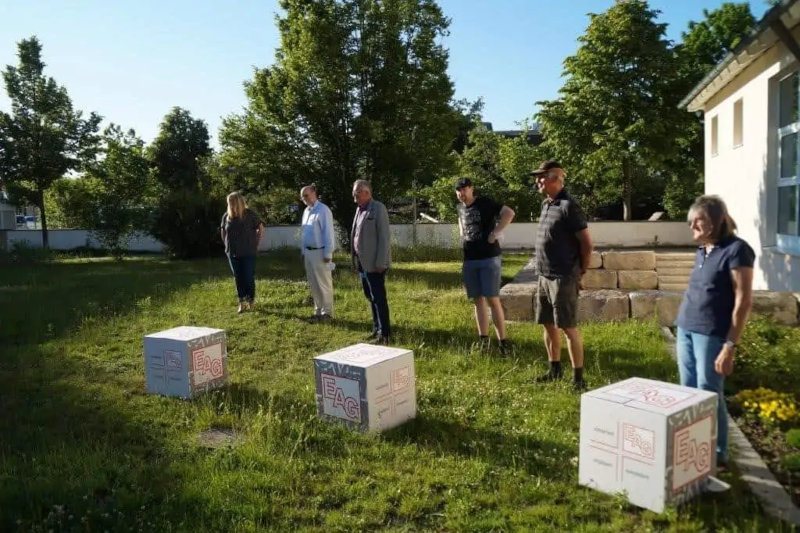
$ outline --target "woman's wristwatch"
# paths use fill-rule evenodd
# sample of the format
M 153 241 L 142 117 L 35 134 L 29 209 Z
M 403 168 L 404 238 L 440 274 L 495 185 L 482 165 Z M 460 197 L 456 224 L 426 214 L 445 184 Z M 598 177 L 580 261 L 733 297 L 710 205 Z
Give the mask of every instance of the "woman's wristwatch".
M 724 342 L 724 346 L 728 347 L 734 350 L 737 348 L 737 344 L 733 341 L 731 340 L 727 340 Z

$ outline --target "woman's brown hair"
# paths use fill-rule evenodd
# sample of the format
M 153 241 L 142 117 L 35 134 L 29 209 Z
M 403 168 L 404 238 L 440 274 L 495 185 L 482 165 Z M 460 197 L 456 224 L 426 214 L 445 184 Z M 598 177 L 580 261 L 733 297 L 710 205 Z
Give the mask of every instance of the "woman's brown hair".
M 688 211 L 687 219 L 691 222 L 692 218 L 699 212 L 704 213 L 708 218 L 712 227 L 712 235 L 714 242 L 718 242 L 727 238 L 734 234 L 737 229 L 736 223 L 731 217 L 723 200 L 718 195 L 704 195 L 697 198 Z

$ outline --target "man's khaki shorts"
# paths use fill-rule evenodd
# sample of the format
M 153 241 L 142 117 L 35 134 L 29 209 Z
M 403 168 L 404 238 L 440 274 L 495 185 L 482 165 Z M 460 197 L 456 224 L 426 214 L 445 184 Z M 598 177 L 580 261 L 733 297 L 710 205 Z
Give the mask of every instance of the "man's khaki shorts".
M 540 324 L 554 324 L 561 329 L 577 327 L 577 307 L 579 287 L 577 278 L 573 277 L 563 278 L 547 278 L 543 276 L 539 276 L 538 280 L 537 295 L 535 313 L 536 322 Z

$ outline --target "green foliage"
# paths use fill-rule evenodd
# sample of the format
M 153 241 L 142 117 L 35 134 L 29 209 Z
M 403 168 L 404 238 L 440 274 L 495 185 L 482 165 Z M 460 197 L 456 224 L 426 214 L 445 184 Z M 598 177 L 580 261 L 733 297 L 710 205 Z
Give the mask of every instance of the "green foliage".
M 95 216 L 95 183 L 91 180 L 80 177 L 74 178 L 62 178 L 55 180 L 44 195 L 45 205 L 49 214 L 49 227 L 56 229 L 85 229 L 93 227 Z
M 53 183 L 70 172 L 79 170 L 84 162 L 92 158 L 97 144 L 96 135 L 101 117 L 93 113 L 84 120 L 80 111 L 75 111 L 65 88 L 58 85 L 55 80 L 44 75 L 44 63 L 41 57 L 42 46 L 35 36 L 18 42 L 19 66 L 7 66 L 3 74 L 6 91 L 11 102 L 11 113 L 0 112 L 0 176 L 13 202 L 32 204 L 40 209 L 44 246 L 48 247 L 47 212 L 44 195 Z
M 153 214 L 151 233 L 165 244 L 170 254 L 180 258 L 197 257 L 221 253 L 221 238 L 219 234 L 219 224 L 226 205 L 224 194 L 212 180 L 209 168 L 212 153 L 206 123 L 199 119 L 194 119 L 188 111 L 175 107 L 166 116 L 160 127 L 160 133 L 147 151 L 155 180 L 161 187 L 157 189 L 158 203 Z
M 452 102 L 453 88 L 447 73 L 447 50 L 440 44 L 449 22 L 433 0 L 324 0 L 310 3 L 306 0 L 282 0 L 277 24 L 282 39 L 273 66 L 257 70 L 246 88 L 249 105 L 244 114 L 226 117 L 220 132 L 221 153 L 220 164 L 234 178 L 237 188 L 262 194 L 278 184 L 294 190 L 314 181 L 340 226 L 349 227 L 353 211 L 351 192 L 354 179 L 369 179 L 373 184 L 375 198 L 388 201 L 429 183 L 451 165 L 450 152 L 464 119 Z
M 690 22 L 687 31 L 682 33 L 682 41 L 674 50 L 679 71 L 672 84 L 671 92 L 682 99 L 718 63 L 733 49 L 755 24 L 755 20 L 750 11 L 749 2 L 735 3 L 726 2 L 714 11 L 703 10 L 704 19 L 699 22 Z M 679 150 L 672 165 L 665 170 L 666 184 L 664 195 L 664 206 L 672 219 L 681 220 L 685 218 L 687 210 L 696 197 L 703 193 L 704 152 L 703 115 L 686 112 L 679 116 L 678 131 L 675 139 Z
M 127 239 L 136 231 L 144 231 L 149 225 L 149 215 L 155 203 L 154 190 L 150 182 L 149 163 L 145 153 L 143 141 L 137 137 L 133 130 L 123 133 L 121 128 L 113 124 L 103 132 L 103 146 L 101 159 L 90 165 L 85 179 L 93 183 L 93 195 L 92 228 L 100 243 L 116 257 L 121 257 L 127 248 Z
M 257 212 L 266 225 L 282 225 L 299 224 L 302 213 L 305 206 L 299 201 L 299 191 L 285 187 L 277 186 L 269 189 L 266 193 L 259 195 L 252 195 L 247 197 L 248 205 L 256 212 Z M 325 202 L 324 198 L 320 198 L 321 201 Z
M 168 192 L 160 200 L 152 221 L 151 234 L 166 245 L 169 255 L 180 258 L 204 257 L 222 254 L 223 250 L 219 228 L 222 215 L 225 210 L 226 202 L 224 197 L 215 196 L 198 189 L 184 188 Z
M 581 45 L 576 54 L 567 58 L 564 62 L 566 81 L 557 100 L 538 102 L 541 107 L 538 118 L 542 124 L 545 149 L 567 166 L 570 188 L 574 182 L 581 182 L 585 188 L 579 194 L 588 206 L 587 196 L 607 204 L 622 197 L 624 205 L 624 220 L 630 220 L 633 201 L 645 181 L 656 180 L 678 148 L 670 140 L 676 136 L 677 115 L 684 112 L 678 109 L 676 97 L 670 93 L 670 83 L 676 71 L 676 64 L 668 42 L 664 37 L 665 25 L 654 22 L 657 13 L 642 0 L 616 2 L 604 13 L 590 15 L 591 21 L 586 31 L 579 39 Z
M 800 329 L 779 325 L 761 316 L 754 316 L 749 320 L 741 339 L 735 362 L 735 370 L 725 381 L 727 388 L 734 391 L 766 387 L 782 392 L 796 393 L 796 376 L 800 375 Z
M 789 446 L 800 449 L 800 428 L 794 428 L 787 431 L 786 436 L 786 441 Z
M 783 468 L 791 472 L 796 473 L 800 473 L 800 453 L 792 453 L 788 454 L 781 459 L 781 464 Z
M 528 124 L 518 138 L 510 139 L 491 132 L 480 121 L 476 121 L 469 133 L 466 146 L 462 154 L 455 156 L 456 173 L 439 178 L 430 186 L 421 192 L 437 210 L 440 221 L 455 221 L 457 217 L 457 201 L 453 187 L 455 180 L 461 176 L 469 177 L 475 185 L 477 194 L 488 196 L 514 209 L 516 213 L 515 221 L 529 221 L 538 216 L 541 197 L 531 183 L 528 173 L 538 165 L 541 153 L 537 148 L 529 145 L 527 141 Z

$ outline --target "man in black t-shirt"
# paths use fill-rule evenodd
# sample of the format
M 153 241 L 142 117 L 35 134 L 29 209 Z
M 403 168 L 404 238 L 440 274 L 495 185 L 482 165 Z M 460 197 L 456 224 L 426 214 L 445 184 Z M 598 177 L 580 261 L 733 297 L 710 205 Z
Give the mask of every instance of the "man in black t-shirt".
M 461 203 L 458 207 L 460 235 L 463 243 L 464 259 L 462 271 L 467 297 L 473 299 L 481 349 L 489 347 L 487 300 L 492 317 L 501 353 L 506 353 L 511 349 L 506 334 L 504 315 L 499 296 L 501 273 L 501 251 L 499 241 L 503 230 L 511 221 L 515 214 L 513 210 L 486 197 L 476 197 L 471 179 L 461 178 L 455 184 L 456 196 Z
M 536 242 L 536 260 L 538 275 L 536 304 L 535 308 L 536 321 L 544 327 L 544 339 L 550 365 L 549 371 L 535 381 L 548 382 L 562 378 L 562 371 L 560 359 L 561 341 L 560 330 L 564 331 L 567 341 L 567 346 L 573 368 L 573 386 L 578 390 L 584 390 L 586 386 L 583 376 L 584 354 L 582 339 L 577 328 L 577 302 L 582 277 L 588 267 L 593 247 L 584 214 L 577 202 L 564 188 L 565 171 L 557 161 L 547 160 L 531 173 L 540 192 L 545 195 L 538 227 Z

